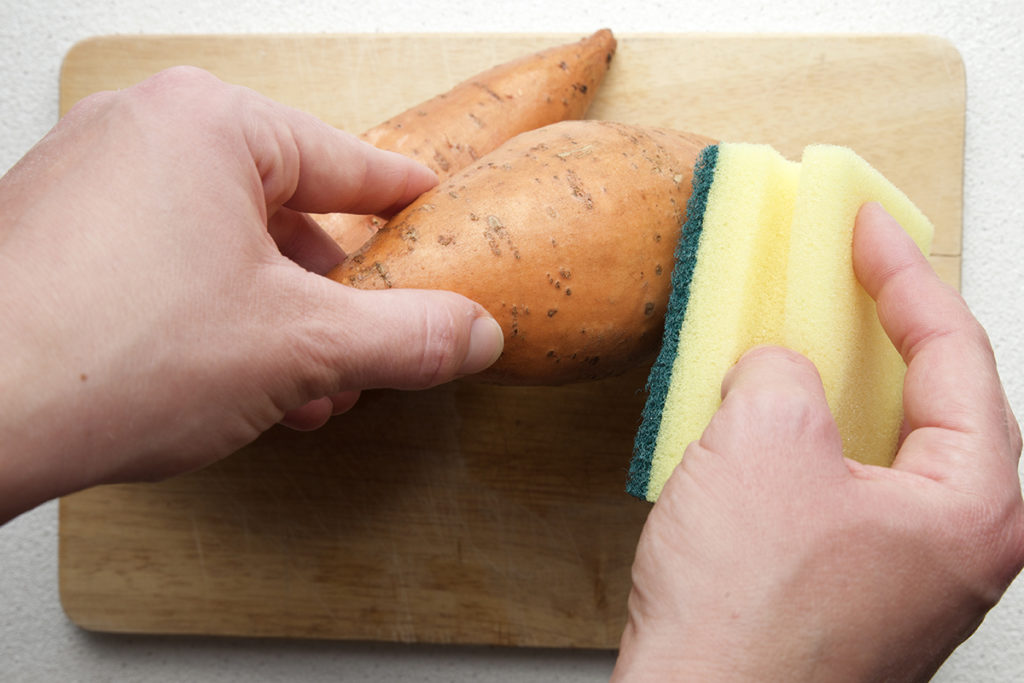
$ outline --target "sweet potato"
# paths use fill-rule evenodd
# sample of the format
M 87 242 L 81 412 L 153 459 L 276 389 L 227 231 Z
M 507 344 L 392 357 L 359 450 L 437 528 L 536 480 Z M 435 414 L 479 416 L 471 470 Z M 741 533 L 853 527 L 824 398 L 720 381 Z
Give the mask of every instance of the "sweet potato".
M 603 121 L 569 121 L 520 134 L 472 166 L 450 177 L 399 213 L 376 238 L 329 274 L 332 279 L 357 288 L 376 289 L 393 287 L 443 289 L 458 292 L 480 303 L 499 321 L 505 333 L 505 351 L 496 364 L 479 378 L 500 384 L 560 384 L 611 376 L 652 359 L 658 348 L 670 291 L 674 254 L 690 193 L 693 165 L 700 150 L 713 142 L 697 135 Z
M 409 156 L 430 167 L 441 179 L 469 165 L 517 134 L 559 121 L 583 118 L 605 76 L 616 48 L 616 41 L 610 30 L 603 29 L 579 41 L 550 48 L 494 67 L 465 80 L 447 92 L 411 108 L 363 133 L 360 137 L 375 146 Z M 384 223 L 379 217 L 342 214 L 315 215 L 320 225 L 349 253 L 363 244 Z

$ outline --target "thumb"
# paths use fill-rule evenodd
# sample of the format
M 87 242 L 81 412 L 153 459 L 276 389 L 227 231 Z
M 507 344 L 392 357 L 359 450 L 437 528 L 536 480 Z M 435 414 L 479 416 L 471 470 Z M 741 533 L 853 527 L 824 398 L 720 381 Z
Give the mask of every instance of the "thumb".
M 312 336 L 315 356 L 325 360 L 324 365 L 336 374 L 329 393 L 375 388 L 424 389 L 484 370 L 496 361 L 503 349 L 504 335 L 499 325 L 483 307 L 460 295 L 445 291 L 402 289 L 371 291 L 358 290 L 321 278 L 319 283 L 328 290 L 323 300 L 331 302 L 319 311 L 316 317 L 334 332 L 320 331 Z
M 828 406 L 818 372 L 810 361 L 798 353 L 781 347 L 763 346 L 748 351 L 727 374 L 722 385 L 722 403 L 699 442 L 706 449 L 727 456 L 746 458 L 751 465 L 755 460 L 773 470 L 792 471 L 792 467 L 818 467 L 822 461 L 830 461 L 844 469 L 841 438 Z

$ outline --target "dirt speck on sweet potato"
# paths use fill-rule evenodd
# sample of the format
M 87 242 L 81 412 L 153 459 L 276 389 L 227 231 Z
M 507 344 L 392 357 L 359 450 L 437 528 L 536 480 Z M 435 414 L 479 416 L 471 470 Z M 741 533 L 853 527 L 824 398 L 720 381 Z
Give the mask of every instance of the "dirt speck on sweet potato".
M 393 284 L 391 280 L 386 266 L 379 262 L 375 262 L 373 268 L 381 279 L 387 288 L 392 288 Z
M 571 169 L 566 172 L 567 181 L 574 197 L 583 202 L 584 206 L 588 209 L 592 209 L 594 205 L 592 195 L 584 189 L 581 178 Z

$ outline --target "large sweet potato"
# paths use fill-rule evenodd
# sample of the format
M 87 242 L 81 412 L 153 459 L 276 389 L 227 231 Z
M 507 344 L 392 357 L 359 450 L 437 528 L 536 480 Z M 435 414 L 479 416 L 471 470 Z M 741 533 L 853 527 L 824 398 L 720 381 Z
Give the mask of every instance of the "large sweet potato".
M 610 30 L 603 29 L 579 41 L 550 48 L 494 67 L 465 80 L 448 91 L 409 109 L 363 133 L 360 138 L 380 148 L 404 154 L 430 167 L 441 179 L 469 165 L 517 134 L 559 121 L 583 118 L 605 76 L 616 48 L 616 41 Z M 314 218 L 348 253 L 361 246 L 384 223 L 379 217 L 342 214 L 324 214 Z
M 601 121 L 560 122 L 520 135 L 425 194 L 399 214 L 367 246 L 329 274 L 334 280 L 360 288 L 430 288 L 457 291 L 484 305 L 503 327 L 507 339 L 503 356 L 481 378 L 505 384 L 558 384 L 610 376 L 651 359 L 658 348 L 670 290 L 674 253 L 691 188 L 692 168 L 699 151 L 711 141 L 696 135 Z

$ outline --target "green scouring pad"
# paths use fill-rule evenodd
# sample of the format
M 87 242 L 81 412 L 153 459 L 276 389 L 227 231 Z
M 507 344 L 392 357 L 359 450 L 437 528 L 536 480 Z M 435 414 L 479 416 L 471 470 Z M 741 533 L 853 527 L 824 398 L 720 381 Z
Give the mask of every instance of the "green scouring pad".
M 627 486 L 629 494 L 654 502 L 688 445 L 699 438 L 720 404 L 721 383 L 728 369 L 752 346 L 777 343 L 803 353 L 817 366 L 848 457 L 870 464 L 889 465 L 894 457 L 902 416 L 902 381 L 906 366 L 878 323 L 873 301 L 856 281 L 852 264 L 852 237 L 856 214 L 863 202 L 878 201 L 898 220 L 926 255 L 930 248 L 934 227 L 906 196 L 854 152 L 841 146 L 815 145 L 805 148 L 800 162 L 789 161 L 768 145 L 724 143 L 703 149 L 694 172 L 692 193 L 676 257 L 662 347 L 648 379 L 648 397 L 636 437 Z

